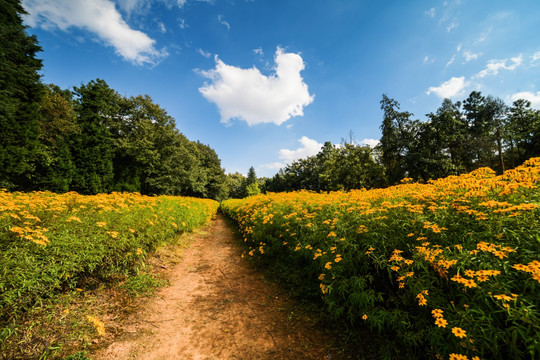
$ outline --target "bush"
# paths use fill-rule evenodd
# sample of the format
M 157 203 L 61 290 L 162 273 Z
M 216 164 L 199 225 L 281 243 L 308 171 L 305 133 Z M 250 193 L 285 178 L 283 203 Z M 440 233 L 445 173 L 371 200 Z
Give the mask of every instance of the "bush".
M 385 189 L 361 190 L 323 194 L 303 191 L 299 192 L 261 195 L 241 200 L 227 200 L 222 203 L 222 211 L 237 222 L 249 247 L 246 254 L 279 269 L 282 279 L 303 296 L 321 296 L 329 314 L 352 325 L 364 324 L 389 340 L 389 347 L 406 358 L 481 359 L 516 359 L 537 358 L 540 353 L 540 321 L 538 305 L 540 291 L 540 206 L 540 158 L 533 158 L 520 167 L 497 177 L 491 169 L 483 168 L 462 176 L 453 176 L 424 184 L 406 183 Z
M 104 280 L 120 275 L 135 274 L 147 254 L 163 243 L 173 241 L 176 234 L 193 229 L 206 223 L 217 211 L 218 203 L 212 200 L 168 196 L 150 197 L 137 194 L 118 193 L 87 196 L 70 193 L 60 195 L 48 192 L 20 193 L 10 193 L 0 190 L 0 325 L 6 325 L 43 299 L 51 297 L 64 290 L 74 290 L 84 286 L 89 277 Z

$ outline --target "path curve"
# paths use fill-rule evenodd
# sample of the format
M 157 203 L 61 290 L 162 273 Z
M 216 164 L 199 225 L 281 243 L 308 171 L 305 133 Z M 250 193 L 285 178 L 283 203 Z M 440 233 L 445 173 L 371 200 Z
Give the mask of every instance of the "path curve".
M 119 326 L 122 334 L 112 343 L 91 356 L 94 360 L 123 359 L 166 360 L 173 359 L 189 360 L 240 359 L 340 359 L 332 345 L 333 339 L 306 315 L 300 316 L 291 311 L 295 304 L 275 284 L 265 281 L 262 275 L 247 261 L 241 258 L 241 250 L 230 228 L 222 216 L 218 215 L 205 232 L 194 234 L 190 247 L 184 250 L 181 261 L 169 271 L 170 286 L 160 290 L 157 296 L 146 301 L 142 307 Z

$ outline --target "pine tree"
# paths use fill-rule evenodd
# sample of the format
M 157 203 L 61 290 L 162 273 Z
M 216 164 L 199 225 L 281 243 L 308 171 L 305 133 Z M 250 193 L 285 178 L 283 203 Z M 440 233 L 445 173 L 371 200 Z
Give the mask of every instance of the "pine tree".
M 0 0 L 0 187 L 10 187 L 16 189 L 24 189 L 28 187 L 33 169 L 33 162 L 39 147 L 38 136 L 39 136 L 38 111 L 43 89 L 38 71 L 42 68 L 42 61 L 35 56 L 41 49 L 35 36 L 29 36 L 26 32 L 20 16 L 26 13 L 18 0 Z

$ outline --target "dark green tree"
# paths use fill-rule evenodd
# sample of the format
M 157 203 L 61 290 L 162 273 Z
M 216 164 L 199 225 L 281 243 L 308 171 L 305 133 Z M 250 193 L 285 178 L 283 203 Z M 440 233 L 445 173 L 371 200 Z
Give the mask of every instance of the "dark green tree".
M 540 156 L 540 111 L 532 109 L 530 101 L 522 99 L 517 99 L 509 109 L 506 125 L 506 139 L 509 148 L 508 153 L 508 157 L 512 167 L 519 165 L 529 158 L 536 156 Z
M 72 150 L 74 162 L 77 170 L 72 183 L 72 189 L 83 194 L 93 194 L 112 191 L 113 187 L 113 180 L 114 176 L 113 165 L 114 151 L 111 130 L 113 126 L 113 119 L 119 112 L 120 95 L 110 88 L 104 80 L 98 79 L 74 89 L 76 98 L 75 109 L 77 116 L 77 123 L 82 132 L 72 138 Z
M 56 192 L 65 192 L 69 190 L 74 175 L 76 171 L 73 161 L 69 141 L 71 137 L 80 134 L 80 129 L 76 122 L 76 115 L 73 107 L 72 94 L 69 90 L 63 90 L 52 84 L 45 87 L 45 94 L 41 101 L 39 122 L 40 132 L 39 138 L 40 144 L 34 167 L 35 171 L 33 178 L 31 189 L 38 190 L 48 190 Z
M 43 89 L 38 71 L 42 68 L 42 61 L 35 56 L 41 49 L 35 36 L 29 36 L 26 32 L 21 16 L 25 11 L 18 0 L 0 0 L 0 187 L 7 187 L 15 189 L 26 189 L 31 185 L 34 161 L 39 148 L 39 110 Z
M 220 201 L 227 197 L 227 191 L 225 181 L 225 174 L 223 169 L 221 166 L 221 161 L 215 151 L 210 147 L 199 142 L 196 142 L 199 152 L 199 159 L 200 165 L 205 174 L 206 184 L 205 182 L 203 197 L 210 198 Z
M 390 98 L 384 93 L 380 104 L 384 114 L 381 126 L 382 136 L 378 146 L 381 153 L 381 161 L 385 168 L 388 181 L 389 184 L 394 184 L 398 182 L 407 175 L 407 171 L 405 157 L 412 139 L 411 132 L 411 122 L 410 117 L 414 114 L 399 111 L 400 107 L 399 103 L 395 100 Z

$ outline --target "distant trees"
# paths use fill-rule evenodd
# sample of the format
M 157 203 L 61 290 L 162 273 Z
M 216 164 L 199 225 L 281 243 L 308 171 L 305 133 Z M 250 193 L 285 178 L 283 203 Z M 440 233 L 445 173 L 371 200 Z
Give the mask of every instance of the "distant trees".
M 426 121 L 415 120 L 412 113 L 400 110 L 400 103 L 384 94 L 380 103 L 383 116 L 380 128 L 382 134 L 379 145 L 374 148 L 356 145 L 353 141 L 336 146 L 327 141 L 317 155 L 295 161 L 282 169 L 273 178 L 266 180 L 265 189 L 272 192 L 300 190 L 327 191 L 380 187 L 396 184 L 406 177 L 425 182 L 429 180 L 469 172 L 477 168 L 487 166 L 501 173 L 505 170 L 519 165 L 531 157 L 540 156 L 540 110 L 531 109 L 531 102 L 517 99 L 510 108 L 501 99 L 491 96 L 485 96 L 474 90 L 463 102 L 444 99 L 440 107 L 433 113 L 428 113 Z
M 510 167 L 514 167 L 531 157 L 540 155 L 540 111 L 530 109 L 530 102 L 523 100 L 516 100 L 510 108 L 500 99 L 492 96 L 483 96 L 479 91 L 473 91 L 462 103 L 444 99 L 437 112 L 427 114 L 428 121 L 411 120 L 412 113 L 398 111 L 400 104 L 384 95 L 380 105 L 383 111 L 382 137 L 378 149 L 381 153 L 381 162 L 385 167 L 388 184 L 395 184 L 404 176 L 425 181 L 450 175 L 468 172 L 480 167 L 490 167 L 500 173 Z
M 346 143 L 336 146 L 327 141 L 317 155 L 295 161 L 283 169 L 277 174 L 266 182 L 266 190 L 271 192 L 290 191 L 304 189 L 315 191 L 326 191 L 345 190 L 374 187 L 385 181 L 384 176 L 384 168 L 377 160 L 373 149 L 368 146 L 362 146 L 350 143 Z

